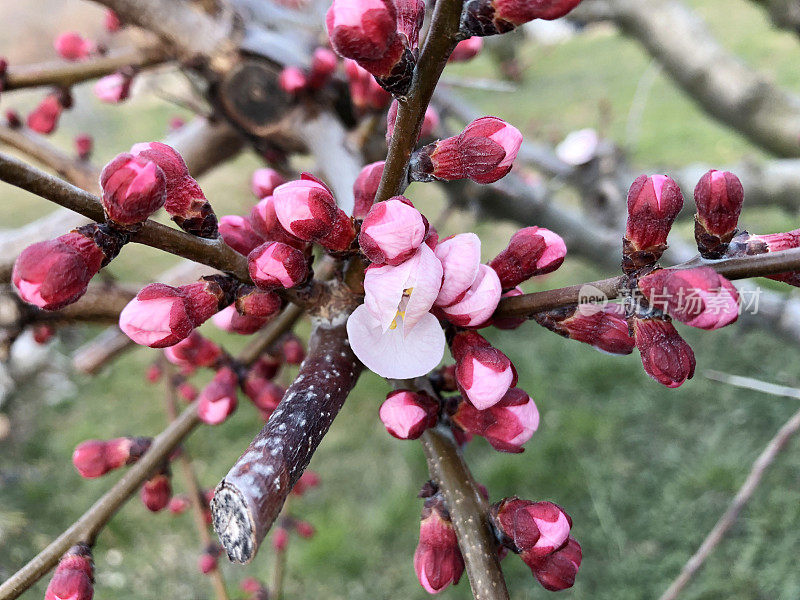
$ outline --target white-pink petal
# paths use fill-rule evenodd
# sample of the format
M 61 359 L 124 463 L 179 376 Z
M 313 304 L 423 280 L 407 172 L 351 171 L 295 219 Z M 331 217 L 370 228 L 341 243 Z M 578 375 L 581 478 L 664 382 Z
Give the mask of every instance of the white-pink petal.
M 530 396 L 526 404 L 507 407 L 504 409 L 515 415 L 523 429 L 521 433 L 509 441 L 510 444 L 520 446 L 527 442 L 538 428 L 540 417 L 537 406 Z
M 436 246 L 435 254 L 442 264 L 443 268 L 443 282 L 439 293 L 435 302 L 437 306 L 447 306 L 457 301 L 473 283 L 477 277 L 480 265 L 481 241 L 475 233 L 462 233 L 442 241 Z

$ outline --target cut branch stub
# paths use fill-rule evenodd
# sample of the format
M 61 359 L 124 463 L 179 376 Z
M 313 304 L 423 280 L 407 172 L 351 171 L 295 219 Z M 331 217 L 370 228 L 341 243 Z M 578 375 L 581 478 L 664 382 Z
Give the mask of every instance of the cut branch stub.
M 316 323 L 310 339 L 308 355 L 297 376 L 268 422 L 218 486 L 211 505 L 214 527 L 231 561 L 246 564 L 254 557 L 260 544 L 278 515 L 289 493 L 303 472 L 357 380 L 362 366 L 349 347 L 344 322 L 335 325 Z

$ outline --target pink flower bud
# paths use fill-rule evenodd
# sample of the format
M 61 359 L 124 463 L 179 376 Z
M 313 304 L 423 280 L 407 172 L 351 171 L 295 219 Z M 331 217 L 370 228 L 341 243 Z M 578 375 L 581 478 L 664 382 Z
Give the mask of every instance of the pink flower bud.
M 383 58 L 389 51 L 397 37 L 396 14 L 394 4 L 391 0 L 334 0 L 326 15 L 326 24 L 331 44 L 334 50 L 342 56 L 359 61 L 373 61 Z
M 443 272 L 443 278 L 441 288 L 435 302 L 436 306 L 449 306 L 461 301 L 475 281 L 480 271 L 481 241 L 475 233 L 462 233 L 443 240 L 435 246 L 435 254 L 442 264 Z
M 315 529 L 312 524 L 306 521 L 297 521 L 295 524 L 295 529 L 300 537 L 305 539 L 309 539 L 313 537 L 315 533 Z
M 382 422 L 390 434 L 397 439 L 410 440 L 419 438 L 425 430 L 435 426 L 438 420 L 439 404 L 436 400 L 423 393 L 418 393 L 408 390 L 395 390 L 389 394 L 380 408 L 379 415 Z
M 464 564 L 452 522 L 439 494 L 426 500 L 421 517 L 419 542 L 414 555 L 414 566 L 419 582 L 426 591 L 431 594 L 439 593 L 451 584 L 457 584 L 464 570 Z
M 212 341 L 193 331 L 187 338 L 164 350 L 165 356 L 169 362 L 177 366 L 210 367 L 215 366 L 222 356 L 222 351 L 218 345 Z
M 336 219 L 330 232 L 316 241 L 330 252 L 342 252 L 350 249 L 356 237 L 354 222 L 343 210 L 337 208 L 337 214 Z
M 337 219 L 338 211 L 334 198 L 328 187 L 316 179 L 304 174 L 303 178 L 282 185 L 276 188 L 273 194 L 275 212 L 282 227 L 287 231 L 298 238 L 307 241 L 316 241 L 330 233 Z
M 73 453 L 72 460 L 75 467 L 84 478 L 94 478 L 102 476 L 112 470 L 135 463 L 150 447 L 152 440 L 146 437 L 124 437 L 108 440 L 87 440 L 78 445 Z
M 218 223 L 219 233 L 227 245 L 241 254 L 246 256 L 254 249 L 264 243 L 264 238 L 255 231 L 249 219 L 238 215 L 225 215 L 220 218 Z
M 487 340 L 475 332 L 461 332 L 454 337 L 451 346 L 452 353 L 456 361 L 455 375 L 460 390 L 477 409 L 482 411 L 498 403 L 517 382 L 517 375 L 514 366 L 505 354 L 491 345 Z
M 51 327 L 47 325 L 38 325 L 33 328 L 33 338 L 36 343 L 41 345 L 45 344 L 51 340 L 55 334 L 55 330 Z
M 253 282 L 261 289 L 267 290 L 293 287 L 303 282 L 308 276 L 307 260 L 302 252 L 286 244 L 279 242 L 267 242 L 254 249 L 248 256 L 248 269 Z
M 780 233 L 761 235 L 739 235 L 730 243 L 735 255 L 760 254 L 767 252 L 775 252 L 800 247 L 800 228 L 792 231 Z M 800 287 L 800 270 L 791 272 L 768 276 L 771 279 L 783 282 L 796 287 Z
M 193 385 L 187 382 L 184 382 L 177 386 L 177 391 L 180 397 L 184 399 L 187 402 L 192 402 L 196 399 L 199 394 L 197 388 Z
M 275 170 L 270 168 L 260 168 L 253 172 L 251 180 L 251 188 L 256 198 L 261 199 L 272 195 L 274 189 L 287 181 Z
M 75 137 L 74 141 L 76 153 L 80 161 L 86 161 L 90 158 L 93 148 L 93 138 L 87 134 L 81 134 Z
M 198 416 L 204 422 L 210 425 L 216 425 L 225 421 L 229 415 L 233 413 L 237 406 L 237 392 L 238 378 L 232 369 L 228 367 L 220 368 L 210 383 L 203 389 L 198 398 Z
M 282 300 L 278 294 L 272 291 L 263 291 L 250 286 L 243 286 L 238 289 L 235 305 L 237 310 L 240 315 L 255 317 L 268 320 L 272 318 L 278 314 L 283 304 Z
M 82 60 L 88 57 L 91 53 L 95 51 L 95 46 L 92 41 L 84 38 L 77 32 L 66 32 L 58 35 L 54 41 L 54 47 L 59 56 L 67 60 L 74 61 Z
M 362 111 L 370 110 L 375 111 L 381 111 L 387 107 L 392 99 L 391 94 L 381 87 L 376 81 L 372 74 L 363 68 L 353 60 L 348 59 L 344 61 L 345 63 L 345 71 L 348 77 L 351 99 L 355 107 Z
M 308 86 L 308 81 L 306 76 L 302 70 L 294 66 L 290 66 L 283 69 L 279 75 L 278 82 L 281 89 L 291 95 L 295 95 L 297 94 Z
M 93 595 L 94 571 L 91 548 L 86 543 L 80 543 L 71 547 L 61 558 L 48 585 L 45 594 L 45 600 L 92 600 Z
M 243 384 L 243 390 L 247 396 L 260 411 L 270 413 L 275 410 L 285 393 L 285 389 L 271 381 L 270 378 L 264 376 L 263 371 L 257 366 L 248 371 Z
M 588 344 L 601 351 L 612 354 L 625 355 L 630 354 L 635 346 L 634 340 L 629 333 L 629 328 L 626 320 L 624 307 L 619 304 L 610 304 L 603 306 L 592 304 L 581 304 L 576 307 L 566 307 L 538 314 L 533 317 L 541 325 L 565 337 Z
M 414 158 L 412 164 L 412 178 L 422 181 L 433 179 L 452 180 L 468 178 L 483 184 L 492 183 L 502 178 L 510 171 L 522 142 L 522 135 L 515 127 L 496 117 L 482 117 L 469 124 L 460 135 L 436 142 L 421 149 Z
M 32 130 L 42 134 L 50 134 L 56 127 L 64 107 L 58 93 L 52 93 L 47 95 L 31 113 L 27 116 L 27 126 Z
M 679 186 L 669 177 L 662 175 L 656 175 L 649 177 L 642 175 L 633 182 L 627 196 L 628 215 L 624 245 L 624 251 L 628 262 L 635 266 L 654 263 L 661 255 L 666 245 L 667 237 L 673 222 L 682 208 L 683 198 Z M 639 254 L 646 255 L 639 258 Z
M 693 376 L 696 363 L 694 354 L 691 348 L 681 337 L 671 322 L 657 318 L 643 319 L 634 318 L 634 337 L 641 356 L 643 366 L 648 375 L 660 383 L 670 388 L 677 388 Z
M 25 248 L 15 262 L 12 274 L 12 280 L 23 300 L 46 310 L 57 310 L 78 300 L 86 291 L 89 281 L 99 270 L 106 260 L 106 255 L 95 243 L 94 239 L 73 231 L 58 238 L 34 244 Z
M 198 562 L 198 567 L 201 573 L 207 574 L 217 569 L 218 563 L 217 556 L 207 552 L 205 552 L 200 555 Z
M 273 549 L 277 552 L 285 551 L 288 545 L 289 539 L 289 532 L 283 527 L 276 527 L 273 536 L 272 541 L 272 545 Z
M 117 72 L 101 78 L 97 81 L 93 87 L 93 93 L 99 100 L 105 103 L 116 104 L 124 101 L 129 97 L 133 78 L 129 73 Z
M 206 238 L 215 238 L 218 234 L 216 215 L 196 181 L 189 173 L 187 165 L 180 154 L 170 146 L 159 142 L 137 143 L 131 148 L 130 153 L 154 162 L 165 172 L 167 193 L 165 208 L 177 225 L 191 234 Z
M 727 248 L 727 244 L 735 233 L 744 199 L 744 189 L 739 179 L 733 173 L 711 170 L 700 179 L 694 191 L 694 196 L 697 207 L 695 236 L 702 254 L 710 258 L 720 258 Z
M 313 89 L 319 89 L 327 83 L 337 68 L 338 62 L 338 58 L 335 53 L 326 48 L 317 48 L 313 53 L 308 81 L 309 86 Z
M 104 26 L 106 30 L 110 33 L 115 33 L 120 29 L 122 25 L 120 20 L 116 13 L 112 9 L 107 9 L 104 16 Z
M 367 214 L 373 205 L 377 191 L 383 172 L 385 161 L 379 161 L 370 164 L 364 167 L 359 174 L 354 184 L 353 189 L 355 200 L 354 210 L 353 214 L 355 218 L 364 218 Z
M 435 108 L 429 105 L 426 110 L 418 139 L 430 137 L 439 126 L 440 120 Z M 387 145 L 389 145 L 394 132 L 399 104 L 395 99 L 390 106 L 387 116 L 387 133 L 386 135 Z
M 140 497 L 146 508 L 152 512 L 158 512 L 167 507 L 172 495 L 172 491 L 170 479 L 167 474 L 162 472 L 154 475 L 143 484 L 140 493 Z
M 191 503 L 188 497 L 184 495 L 180 495 L 176 496 L 173 496 L 169 502 L 167 508 L 171 514 L 175 515 L 179 515 L 183 513 L 190 507 Z
M 515 233 L 512 237 L 507 248 L 489 263 L 499 276 L 503 289 L 511 289 L 532 277 L 552 272 L 561 266 L 566 255 L 566 247 L 561 237 L 547 229 L 534 226 L 522 229 Z
M 298 365 L 302 363 L 305 358 L 305 349 L 300 339 L 293 335 L 290 335 L 285 338 L 281 346 L 281 351 L 286 362 L 292 365 Z
M 222 330 L 241 335 L 250 335 L 261 329 L 267 323 L 267 319 L 249 315 L 244 315 L 240 314 L 234 305 L 230 305 L 212 317 L 212 321 L 215 326 Z
M 153 162 L 124 152 L 116 157 L 104 167 L 100 177 L 100 184 L 103 190 L 102 201 L 107 219 L 121 226 L 133 226 L 145 222 L 150 215 L 163 206 L 166 198 L 166 188 L 164 172 Z
M 398 32 L 405 38 L 405 45 L 412 50 L 418 48 L 419 34 L 422 27 L 425 13 L 425 4 L 424 0 L 392 0 L 397 14 L 396 20 Z
M 320 482 L 319 474 L 318 476 L 314 471 L 306 470 L 292 489 L 292 493 L 295 495 L 300 496 L 304 495 L 308 490 L 319 486 Z
M 359 236 L 359 245 L 369 260 L 376 264 L 387 264 L 396 266 L 411 257 L 423 241 L 427 232 L 427 222 L 417 209 L 404 196 L 397 196 L 386 201 L 373 205 L 364 219 Z
M 460 327 L 471 328 L 479 327 L 487 323 L 497 307 L 502 292 L 501 283 L 496 273 L 491 267 L 481 264 L 475 280 L 465 294 L 462 299 L 448 306 L 439 308 L 445 319 Z
M 533 574 L 542 586 L 549 591 L 560 591 L 573 586 L 582 560 L 582 552 L 580 544 L 573 538 L 569 537 L 566 545 L 552 553 L 542 558 L 529 560 L 528 564 L 531 568 Z
M 281 242 L 302 250 L 307 247 L 308 243 L 292 235 L 283 228 L 278 219 L 275 211 L 274 200 L 273 196 L 266 196 L 253 208 L 250 214 L 250 222 L 254 229 L 264 240 Z
M 457 44 L 450 57 L 448 62 L 464 62 L 470 60 L 479 54 L 483 47 L 483 38 L 478 36 L 474 36 L 461 41 Z
M 691 269 L 659 269 L 639 279 L 638 286 L 652 307 L 665 312 L 682 323 L 702 329 L 711 330 L 723 327 L 737 320 L 739 312 L 739 295 L 733 284 L 710 267 L 699 267 Z
M 577 6 L 582 0 L 537 0 L 533 2 L 522 0 L 471 0 L 465 4 L 465 13 L 462 18 L 462 28 L 474 35 L 486 36 L 505 33 L 512 30 L 518 26 L 535 19 L 553 20 L 564 16 Z
M 491 506 L 490 517 L 492 523 L 500 535 L 501 543 L 512 551 L 519 553 L 526 564 L 549 555 L 567 545 L 572 524 L 571 518 L 556 504 L 549 502 L 534 502 L 511 496 Z
M 523 451 L 523 446 L 538 428 L 539 422 L 539 412 L 533 400 L 522 390 L 514 387 L 508 390 L 500 400 L 484 410 L 479 410 L 468 402 L 461 402 L 452 420 L 467 433 L 484 437 L 494 449 L 502 452 L 519 453 Z
M 241 581 L 239 586 L 241 590 L 249 594 L 256 594 L 260 592 L 265 589 L 262 583 L 257 579 L 253 577 L 249 577 Z

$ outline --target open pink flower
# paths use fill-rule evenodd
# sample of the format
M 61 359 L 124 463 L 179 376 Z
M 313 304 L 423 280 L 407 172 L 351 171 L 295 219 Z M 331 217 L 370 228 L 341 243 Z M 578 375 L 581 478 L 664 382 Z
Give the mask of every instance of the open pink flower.
M 442 265 L 427 245 L 423 244 L 410 259 L 397 266 L 368 267 L 365 277 L 365 304 L 357 308 L 349 318 L 347 326 L 351 347 L 360 360 L 369 368 L 381 376 L 395 378 L 409 378 L 425 374 L 435 367 L 442 358 L 444 349 L 444 334 L 436 318 L 429 311 L 438 295 L 442 279 Z

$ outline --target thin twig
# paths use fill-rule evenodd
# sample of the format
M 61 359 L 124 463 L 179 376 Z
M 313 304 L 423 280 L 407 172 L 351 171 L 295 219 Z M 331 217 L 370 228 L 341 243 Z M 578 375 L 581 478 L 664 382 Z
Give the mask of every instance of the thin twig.
M 742 388 L 777 396 L 800 399 L 800 389 L 793 387 L 774 384 L 753 378 L 729 374 L 713 370 L 706 370 L 704 374 L 707 378 L 715 381 Z
M 273 576 L 272 585 L 270 589 L 270 600 L 281 600 L 283 592 L 288 556 L 288 548 L 291 536 L 287 536 L 285 545 L 275 551 L 275 560 L 273 570 Z M 288 516 L 292 498 L 290 495 L 284 504 L 281 514 Z
M 13 600 L 29 588 L 54 567 L 62 555 L 74 544 L 82 542 L 92 545 L 100 532 L 111 518 L 173 451 L 194 429 L 200 423 L 195 405 L 191 405 L 181 413 L 179 417 L 154 439 L 150 448 L 139 461 L 130 468 L 115 485 L 94 504 L 74 523 L 47 547 L 0 586 L 0 600 Z
M 680 574 L 658 600 L 675 600 L 712 553 L 733 524 L 756 490 L 766 471 L 790 440 L 800 429 L 800 410 L 785 423 L 771 440 L 753 464 L 747 478 L 728 508 L 718 521 L 695 553 L 684 566 Z

